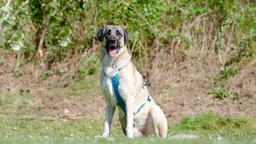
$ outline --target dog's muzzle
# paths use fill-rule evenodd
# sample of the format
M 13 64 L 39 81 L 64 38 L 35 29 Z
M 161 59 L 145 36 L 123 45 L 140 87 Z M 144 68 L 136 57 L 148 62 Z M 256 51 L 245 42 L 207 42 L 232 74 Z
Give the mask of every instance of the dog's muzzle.
M 106 48 L 107 46 L 107 51 L 109 55 L 109 56 L 114 57 L 115 57 L 118 52 L 120 48 L 119 42 L 118 38 L 112 35 L 108 37 L 107 40 L 107 44 Z

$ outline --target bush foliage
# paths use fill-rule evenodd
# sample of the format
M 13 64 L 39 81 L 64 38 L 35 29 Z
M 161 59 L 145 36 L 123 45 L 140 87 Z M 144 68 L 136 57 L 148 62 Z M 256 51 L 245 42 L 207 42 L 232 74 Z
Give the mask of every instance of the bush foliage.
M 204 1 L 198 0 L 193 1 L 183 0 L 176 1 L 172 0 L 147 1 L 141 0 L 131 0 L 127 1 L 112 0 L 108 1 L 98 0 L 83 0 L 75 1 L 63 0 L 59 1 L 55 0 L 2 0 L 0 3 L 0 43 L 1 53 L 16 54 L 18 59 L 25 64 L 31 61 L 39 61 L 49 70 L 52 64 L 57 62 L 69 60 L 77 66 L 81 58 L 86 55 L 97 52 L 98 44 L 95 39 L 95 34 L 98 29 L 107 24 L 115 24 L 122 25 L 127 28 L 130 34 L 130 41 L 129 46 L 140 68 L 146 71 L 154 71 L 155 69 L 167 64 L 169 64 L 163 61 L 177 61 L 173 58 L 176 53 L 181 53 L 185 54 L 190 49 L 214 51 L 215 53 L 220 55 L 224 67 L 229 66 L 240 61 L 241 59 L 255 57 L 256 35 L 256 7 L 254 1 L 224 0 L 208 0 Z M 90 64 L 99 62 L 93 58 L 89 57 L 87 61 L 93 60 Z M 161 56 L 162 52 L 166 53 Z

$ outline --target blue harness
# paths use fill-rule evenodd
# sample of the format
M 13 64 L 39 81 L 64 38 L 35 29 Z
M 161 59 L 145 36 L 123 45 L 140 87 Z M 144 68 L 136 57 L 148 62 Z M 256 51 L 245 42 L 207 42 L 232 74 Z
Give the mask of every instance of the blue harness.
M 113 88 L 116 96 L 117 102 L 117 104 L 120 108 L 121 106 L 121 108 L 125 114 L 126 117 L 126 108 L 125 103 L 123 99 L 120 95 L 118 90 L 119 80 L 118 72 L 115 76 L 111 77 L 112 83 Z M 147 101 L 140 106 L 137 110 L 138 111 L 134 112 L 134 115 L 140 112 L 140 110 L 144 107 L 146 103 L 151 101 L 151 98 L 149 93 L 148 96 Z M 145 82 L 144 85 L 145 86 L 146 86 Z M 122 69 L 117 70 L 119 71 Z

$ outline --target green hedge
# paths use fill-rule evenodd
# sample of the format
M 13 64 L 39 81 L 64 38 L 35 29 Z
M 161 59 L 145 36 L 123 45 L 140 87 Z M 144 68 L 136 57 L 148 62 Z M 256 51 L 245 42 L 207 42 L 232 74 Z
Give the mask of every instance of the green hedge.
M 88 0 L 72 1 L 66 0 L 56 1 L 44 0 L 46 1 L 36 0 L 2 0 L 0 3 L 0 48 L 11 53 L 15 53 L 15 51 L 22 51 L 23 58 L 25 62 L 33 60 L 39 56 L 37 54 L 40 49 L 44 52 L 42 59 L 47 62 L 52 63 L 68 58 L 76 57 L 80 58 L 83 53 L 98 44 L 94 38 L 97 29 L 107 24 L 117 24 L 124 25 L 128 30 L 130 34 L 130 47 L 136 59 L 143 59 L 146 54 L 152 61 L 155 58 L 153 50 L 157 42 L 158 51 L 164 50 L 168 51 L 168 46 L 173 42 L 180 42 L 179 49 L 186 51 L 193 47 L 208 49 L 215 49 L 216 52 L 225 52 L 225 48 L 230 47 L 235 56 L 239 59 L 244 56 L 249 57 L 255 56 L 256 34 L 256 8 L 254 0 L 245 2 L 236 0 L 235 1 L 223 0 L 216 1 L 212 0 L 203 1 L 199 0 L 190 1 L 186 0 L 173 1 L 167 0 L 161 0 L 157 1 L 153 0 L 132 0 L 126 1 L 112 0 L 108 1 L 100 0 Z M 214 31 L 210 34 L 212 38 L 207 40 L 210 43 L 215 40 L 214 47 L 195 45 L 200 40 L 198 36 L 207 34 L 205 28 L 213 23 Z M 203 20 L 207 22 L 206 25 L 201 25 Z

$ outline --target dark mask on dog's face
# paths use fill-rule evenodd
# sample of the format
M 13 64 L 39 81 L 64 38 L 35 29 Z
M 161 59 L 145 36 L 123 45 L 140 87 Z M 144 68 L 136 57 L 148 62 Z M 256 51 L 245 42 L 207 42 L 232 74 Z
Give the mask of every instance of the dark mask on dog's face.
M 107 53 L 108 53 L 110 57 L 115 57 L 116 55 L 119 51 L 122 46 L 122 45 L 126 45 L 128 42 L 128 32 L 123 27 L 119 26 L 106 26 L 97 31 L 97 39 L 101 42 L 102 42 L 104 38 L 106 41 L 106 47 Z

